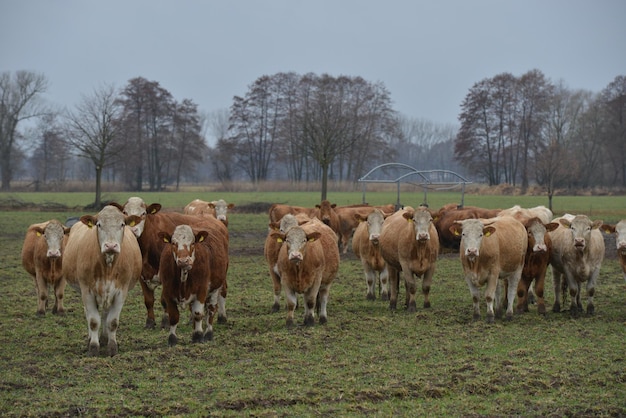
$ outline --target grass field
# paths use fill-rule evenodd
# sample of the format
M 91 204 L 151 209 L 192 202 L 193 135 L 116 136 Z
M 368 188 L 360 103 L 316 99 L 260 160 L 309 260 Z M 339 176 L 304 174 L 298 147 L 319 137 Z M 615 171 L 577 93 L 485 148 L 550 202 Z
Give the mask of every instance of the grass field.
M 362 268 L 352 253 L 342 257 L 339 277 L 331 289 L 327 325 L 286 329 L 284 312 L 271 313 L 272 286 L 262 252 L 268 221 L 266 213 L 233 213 L 230 219 L 230 248 L 228 324 L 215 326 L 213 342 L 191 344 L 191 326 L 181 323 L 178 330 L 179 345 L 168 348 L 166 330 L 144 330 L 145 310 L 139 285 L 132 290 L 122 312 L 118 335 L 119 353 L 115 358 L 86 356 L 87 329 L 79 293 L 69 286 L 66 291 L 66 316 L 37 317 L 35 291 L 32 280 L 21 267 L 20 252 L 24 234 L 29 223 L 83 214 L 80 207 L 93 201 L 92 194 L 70 193 L 66 194 L 0 194 L 0 202 L 10 198 L 32 203 L 57 202 L 71 209 L 60 211 L 3 210 L 0 214 L 0 354 L 2 362 L 0 384 L 0 415 L 5 416 L 532 416 L 625 416 L 626 408 L 626 286 L 616 258 L 605 258 L 595 296 L 596 314 L 572 320 L 567 312 L 539 316 L 534 305 L 530 312 L 489 326 L 483 319 L 473 322 L 471 297 L 463 278 L 457 254 L 441 254 L 431 291 L 431 309 L 422 309 L 419 295 L 417 313 L 408 313 L 401 308 L 392 313 L 384 301 L 367 301 Z M 555 198 L 555 213 L 579 212 L 611 223 L 626 217 L 626 197 Z M 257 202 L 277 202 L 311 206 L 319 201 L 318 193 L 235 193 L 216 195 L 241 207 Z M 465 204 L 488 207 L 529 206 L 547 203 L 543 197 L 466 196 Z M 141 194 L 146 202 L 161 202 L 167 210 L 178 210 L 199 194 Z M 361 202 L 361 193 L 329 194 L 330 201 L 341 205 Z M 429 205 L 434 208 L 459 198 L 459 193 L 429 195 Z M 371 204 L 395 203 L 395 193 L 371 193 L 367 197 Z M 424 196 L 417 194 L 402 199 L 404 204 L 418 205 Z M 553 301 L 552 280 L 548 275 L 546 299 L 549 307 Z M 122 203 L 131 193 L 105 196 Z

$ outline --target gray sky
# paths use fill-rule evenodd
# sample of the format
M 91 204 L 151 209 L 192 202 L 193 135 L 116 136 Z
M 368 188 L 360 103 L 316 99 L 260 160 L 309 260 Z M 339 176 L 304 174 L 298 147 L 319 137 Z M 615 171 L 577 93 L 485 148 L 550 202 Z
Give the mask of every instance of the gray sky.
M 538 69 L 554 82 L 562 81 L 571 89 L 584 89 L 599 92 L 618 75 L 626 75 L 626 1 L 622 0 L 312 0 L 215 0 L 0 0 L 0 72 L 26 70 L 43 73 L 51 84 L 46 98 L 57 105 L 71 107 L 105 83 L 123 88 L 129 79 L 139 76 L 158 82 L 178 100 L 192 99 L 202 112 L 228 108 L 234 95 L 243 96 L 258 77 L 283 72 L 360 76 L 371 82 L 382 82 L 390 92 L 394 109 L 409 117 L 424 118 L 439 123 L 456 123 L 462 101 L 474 83 L 504 72 L 519 76 L 532 69 Z

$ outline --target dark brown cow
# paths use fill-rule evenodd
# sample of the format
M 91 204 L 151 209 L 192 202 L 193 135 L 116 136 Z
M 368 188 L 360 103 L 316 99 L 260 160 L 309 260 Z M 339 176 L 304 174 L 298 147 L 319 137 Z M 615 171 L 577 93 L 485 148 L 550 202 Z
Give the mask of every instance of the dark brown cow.
M 545 224 L 542 220 L 537 217 L 524 220 L 520 220 L 526 229 L 528 236 L 528 244 L 521 277 L 519 282 L 517 291 L 518 301 L 516 311 L 519 313 L 529 311 L 528 306 L 528 297 L 531 284 L 534 280 L 534 291 L 537 297 L 537 306 L 539 314 L 545 315 L 546 311 L 544 296 L 545 277 L 550 260 L 552 249 L 552 243 L 548 232 L 552 231 L 560 225 L 553 222 Z
M 22 251 L 22 264 L 24 268 L 34 279 L 38 302 L 37 315 L 45 315 L 46 308 L 48 303 L 48 286 L 53 286 L 55 295 L 55 302 L 51 313 L 61 315 L 65 313 L 63 304 L 64 290 L 67 284 L 62 274 L 62 258 L 65 245 L 70 229 L 65 227 L 57 220 L 51 220 L 46 222 L 30 225 L 26 233 Z
M 454 225 L 455 221 L 469 219 L 484 219 L 496 217 L 502 209 L 489 209 L 472 206 L 458 207 L 455 203 L 445 205 L 433 214 L 434 224 L 439 235 L 441 247 L 445 248 L 458 250 L 460 245 L 461 236 L 456 236 L 450 231 L 450 227 Z
M 335 207 L 335 211 L 339 218 L 339 224 L 340 246 L 344 254 L 347 253 L 349 245 L 348 244 L 356 229 L 359 225 L 359 221 L 356 217 L 357 213 L 360 217 L 360 219 L 366 219 L 369 214 L 376 209 L 380 210 L 383 214 L 388 215 L 395 211 L 395 206 L 391 204 L 379 206 L 372 206 L 365 204 L 359 204 L 361 205 L 338 206 Z
M 213 321 L 217 308 L 219 295 L 226 278 L 228 267 L 228 247 L 223 241 L 223 237 L 215 231 L 209 231 L 201 230 L 195 233 L 189 225 L 177 225 L 172 234 L 163 231 L 158 234 L 165 244 L 160 258 L 159 273 L 163 288 L 162 296 L 169 319 L 169 333 L 168 342 L 171 347 L 177 343 L 176 329 L 180 316 L 178 306 L 186 307 L 190 304 L 194 326 L 192 336 L 192 342 L 201 342 L 213 339 Z M 202 322 L 205 316 L 205 306 L 207 327 L 206 334 L 203 330 Z
M 161 284 L 158 272 L 161 254 L 165 243 L 158 237 L 158 233 L 162 231 L 172 234 L 176 226 L 186 224 L 190 225 L 195 228 L 211 231 L 215 230 L 224 242 L 228 243 L 228 230 L 224 224 L 211 216 L 200 216 L 186 215 L 174 212 L 161 212 L 161 204 L 155 203 L 147 206 L 141 197 L 130 197 L 122 208 L 123 212 L 128 215 L 135 215 L 141 218 L 140 222 L 131 228 L 136 237 L 140 247 L 143 261 L 141 285 L 144 297 L 144 301 L 147 311 L 146 328 L 154 328 L 156 323 L 154 312 L 154 290 Z M 225 299 L 227 295 L 227 285 L 225 281 L 220 295 L 218 308 L 218 322 L 223 323 L 227 321 L 225 305 Z M 164 315 L 161 322 L 163 328 L 168 326 L 167 316 Z

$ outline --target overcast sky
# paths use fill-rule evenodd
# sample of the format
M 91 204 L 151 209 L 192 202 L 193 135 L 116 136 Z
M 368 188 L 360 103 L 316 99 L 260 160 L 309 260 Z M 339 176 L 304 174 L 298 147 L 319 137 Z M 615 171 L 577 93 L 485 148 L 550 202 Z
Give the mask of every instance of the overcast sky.
M 140 76 L 160 83 L 176 100 L 191 99 L 204 111 L 228 109 L 234 95 L 243 96 L 258 77 L 283 72 L 360 76 L 371 82 L 382 82 L 390 92 L 394 109 L 409 117 L 429 119 L 437 123 L 457 123 L 462 101 L 474 83 L 504 72 L 519 76 L 532 69 L 538 69 L 554 82 L 562 81 L 571 89 L 586 89 L 598 93 L 618 75 L 626 75 L 626 0 L 310 0 L 169 0 L 0 0 L 0 72 L 26 70 L 43 73 L 51 84 L 46 98 L 57 105 L 71 107 L 105 83 L 122 89 L 131 78 Z

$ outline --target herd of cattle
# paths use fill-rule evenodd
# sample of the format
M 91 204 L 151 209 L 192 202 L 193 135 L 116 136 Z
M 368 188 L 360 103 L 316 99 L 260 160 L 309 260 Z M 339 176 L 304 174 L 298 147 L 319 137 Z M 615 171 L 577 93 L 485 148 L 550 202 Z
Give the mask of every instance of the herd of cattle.
M 288 326 L 293 325 L 298 293 L 304 296 L 304 325 L 327 322 L 327 305 L 331 286 L 338 273 L 341 252 L 346 253 L 351 238 L 353 251 L 362 264 L 367 286 L 367 299 L 388 299 L 390 309 L 396 309 L 401 277 L 405 288 L 405 305 L 408 311 L 416 311 L 417 284 L 420 278 L 424 308 L 430 307 L 429 294 L 440 250 L 444 248 L 457 249 L 472 299 L 474 321 L 480 318 L 480 288 L 485 287 L 486 319 L 490 324 L 506 310 L 506 319 L 512 319 L 514 312 L 527 312 L 532 293 L 536 296 L 538 313 L 545 314 L 544 286 L 547 267 L 552 266 L 555 296 L 553 311 L 559 313 L 566 294 L 571 296 L 569 311 L 574 317 L 584 310 L 581 299 L 582 287 L 586 287 L 588 315 L 594 312 L 594 290 L 605 252 L 602 232 L 616 235 L 618 257 L 626 279 L 626 220 L 613 225 L 591 220 L 585 215 L 554 217 L 551 211 L 543 206 L 528 208 L 489 209 L 448 204 L 435 211 L 425 207 L 396 209 L 394 205 L 374 206 L 364 205 L 338 206 L 326 200 L 312 208 L 277 204 L 271 205 L 264 251 L 274 291 L 273 311 L 279 311 L 281 294 L 285 294 Z M 212 340 L 214 319 L 221 323 L 226 322 L 227 273 L 229 262 L 228 210 L 235 206 L 222 200 L 210 202 L 195 200 L 185 207 L 183 213 L 162 211 L 159 203 L 147 205 L 140 197 L 132 197 L 123 205 L 113 203 L 106 206 L 96 215 L 85 215 L 72 225 L 64 225 L 55 220 L 31 225 L 27 230 L 22 251 L 23 267 L 34 278 L 38 302 L 37 315 L 45 315 L 49 287 L 54 287 L 55 299 L 53 314 L 64 314 L 63 298 L 66 282 L 80 291 L 89 333 L 88 354 L 97 355 L 102 344 L 112 357 L 118 350 L 116 335 L 120 313 L 129 291 L 139 281 L 147 311 L 146 328 L 156 327 L 154 307 L 156 286 L 162 285 L 161 304 L 164 309 L 161 326 L 169 329 L 168 345 L 177 344 L 176 328 L 180 318 L 180 309 L 189 310 L 193 324 L 192 342 Z

